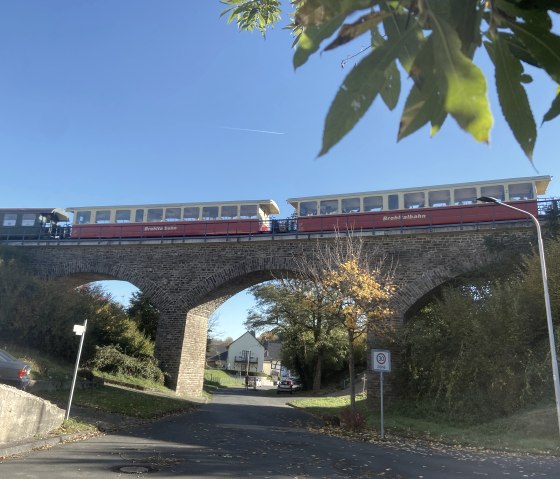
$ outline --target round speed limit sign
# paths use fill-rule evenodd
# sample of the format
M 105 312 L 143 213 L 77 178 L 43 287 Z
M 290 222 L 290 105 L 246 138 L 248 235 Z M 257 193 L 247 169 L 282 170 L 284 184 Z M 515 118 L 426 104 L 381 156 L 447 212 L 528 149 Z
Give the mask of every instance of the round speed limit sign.
M 391 358 L 390 351 L 384 350 L 377 350 L 373 349 L 375 350 L 371 350 L 371 363 L 374 371 L 389 372 L 391 371 Z

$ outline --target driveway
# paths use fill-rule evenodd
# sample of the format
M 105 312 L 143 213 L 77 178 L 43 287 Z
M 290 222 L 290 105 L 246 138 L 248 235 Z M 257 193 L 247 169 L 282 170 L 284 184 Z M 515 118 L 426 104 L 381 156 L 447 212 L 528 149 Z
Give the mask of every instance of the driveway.
M 0 478 L 53 479 L 73 479 L 80 478 L 103 479 L 134 477 L 161 478 L 213 478 L 236 477 L 274 478 L 384 478 L 395 479 L 423 478 L 427 479 L 470 478 L 560 478 L 560 458 L 488 454 L 436 449 L 415 443 L 391 444 L 373 444 L 332 437 L 312 430 L 318 425 L 318 420 L 285 404 L 292 397 L 263 395 L 254 390 L 235 389 L 218 392 L 210 403 L 191 413 L 170 417 L 145 425 L 79 442 L 60 445 L 47 450 L 31 452 L 24 457 L 11 459 L 0 465 Z

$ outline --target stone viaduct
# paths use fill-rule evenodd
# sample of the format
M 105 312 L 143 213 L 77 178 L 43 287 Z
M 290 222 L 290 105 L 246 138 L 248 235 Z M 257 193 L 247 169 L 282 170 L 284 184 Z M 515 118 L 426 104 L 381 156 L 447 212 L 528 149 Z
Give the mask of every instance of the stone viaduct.
M 55 243 L 25 243 L 24 247 L 36 274 L 48 279 L 63 278 L 73 286 L 104 279 L 118 279 L 132 283 L 148 296 L 161 313 L 156 342 L 156 355 L 171 379 L 171 385 L 178 394 L 196 396 L 202 394 L 208 316 L 230 297 L 251 286 L 296 271 L 298 255 L 310 255 L 317 242 L 333 241 L 333 235 L 283 235 L 266 235 L 240 238 L 170 239 L 130 241 L 87 240 L 83 241 L 62 240 Z M 402 325 L 408 312 L 417 306 L 430 291 L 453 279 L 499 260 L 499 250 L 486 247 L 486 238 L 493 237 L 496 244 L 514 241 L 528 247 L 534 239 L 534 227 L 528 223 L 494 225 L 487 224 L 433 229 L 396 230 L 362 233 L 364 250 L 369 254 L 386 257 L 384 264 L 393 268 L 397 292 L 392 302 L 393 321 L 396 326 Z M 368 384 L 368 397 L 378 397 L 376 374 L 370 373 Z M 368 343 L 372 348 L 377 343 L 374 337 L 368 337 Z

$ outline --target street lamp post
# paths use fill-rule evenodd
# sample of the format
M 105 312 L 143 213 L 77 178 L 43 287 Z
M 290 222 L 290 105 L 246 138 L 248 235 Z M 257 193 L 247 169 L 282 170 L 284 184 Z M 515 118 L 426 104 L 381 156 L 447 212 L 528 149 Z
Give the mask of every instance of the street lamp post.
M 560 433 L 560 388 L 558 366 L 556 349 L 549 293 L 543 243 L 540 224 L 537 218 L 531 213 L 503 202 L 495 198 L 483 196 L 476 199 L 479 201 L 487 203 L 494 203 L 499 205 L 522 213 L 531 218 L 536 227 L 543 285 L 545 302 L 550 350 L 553 374 L 553 379 L 555 395 L 558 424 Z

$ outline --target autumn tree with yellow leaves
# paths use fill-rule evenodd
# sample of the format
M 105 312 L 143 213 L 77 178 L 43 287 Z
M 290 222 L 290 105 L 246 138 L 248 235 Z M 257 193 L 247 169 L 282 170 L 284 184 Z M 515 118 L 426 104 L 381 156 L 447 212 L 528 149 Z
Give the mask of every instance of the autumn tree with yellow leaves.
M 331 316 L 336 318 L 347 334 L 351 407 L 355 407 L 355 369 L 354 346 L 357 340 L 369 331 L 383 338 L 391 333 L 391 327 L 389 321 L 391 314 L 389 302 L 395 290 L 392 280 L 393 268 L 384 264 L 384 258 L 376 254 L 369 254 L 364 250 L 362 237 L 350 232 L 344 233 L 337 232 L 332 241 L 317 243 L 312 255 L 304 257 L 300 265 L 309 277 L 322 285 L 323 292 L 328 302 Z

